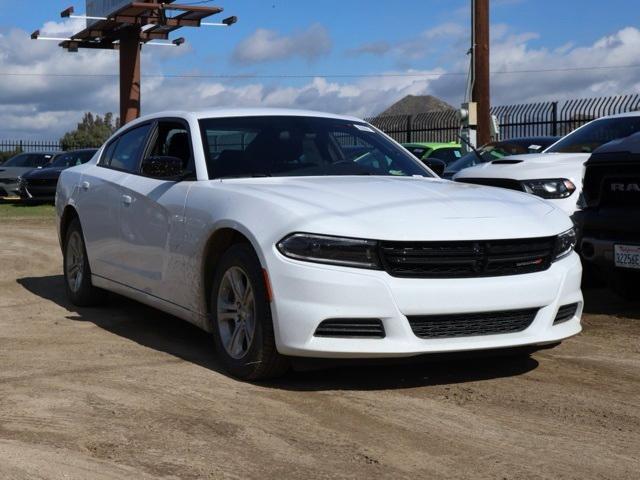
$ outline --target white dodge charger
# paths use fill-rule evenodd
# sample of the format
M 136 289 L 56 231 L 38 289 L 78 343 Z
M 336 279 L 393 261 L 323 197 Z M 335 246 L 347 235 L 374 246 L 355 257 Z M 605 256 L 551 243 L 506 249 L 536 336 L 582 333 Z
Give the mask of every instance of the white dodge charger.
M 118 131 L 87 164 L 63 171 L 55 196 L 67 291 L 73 304 L 92 305 L 107 289 L 177 316 L 211 332 L 219 359 L 234 376 L 247 379 L 271 378 L 285 371 L 291 357 L 346 358 L 405 357 L 430 353 L 508 349 L 516 346 L 527 352 L 553 345 L 579 332 L 583 300 L 580 289 L 581 265 L 573 249 L 575 237 L 569 217 L 550 203 L 523 193 L 441 180 L 393 140 L 360 119 L 313 112 L 265 109 L 247 110 L 232 109 L 199 113 L 169 112 L 141 118 Z

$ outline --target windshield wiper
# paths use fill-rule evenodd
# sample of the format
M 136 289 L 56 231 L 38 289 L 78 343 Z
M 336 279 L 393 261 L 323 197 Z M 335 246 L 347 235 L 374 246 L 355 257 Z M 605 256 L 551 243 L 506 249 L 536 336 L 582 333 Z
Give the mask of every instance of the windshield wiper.
M 480 163 L 484 163 L 484 160 L 478 150 L 470 143 L 468 139 L 461 135 L 457 135 L 473 152 L 478 159 Z

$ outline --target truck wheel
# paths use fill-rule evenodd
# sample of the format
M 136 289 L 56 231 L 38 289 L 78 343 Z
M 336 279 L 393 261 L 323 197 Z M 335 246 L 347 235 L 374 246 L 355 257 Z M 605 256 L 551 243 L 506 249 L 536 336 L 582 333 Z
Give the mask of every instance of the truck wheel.
M 221 258 L 215 273 L 211 298 L 211 308 L 213 324 L 213 336 L 218 356 L 225 368 L 231 375 L 246 380 L 262 380 L 283 375 L 288 369 L 288 360 L 277 352 L 276 348 L 270 304 L 261 265 L 252 248 L 246 244 L 239 244 L 231 247 Z
M 77 218 L 72 220 L 67 230 L 63 251 L 63 267 L 65 282 L 66 292 L 69 299 L 74 305 L 86 307 L 99 303 L 103 298 L 105 292 L 92 286 L 91 277 L 91 272 L 85 246 L 84 239 L 79 220 Z

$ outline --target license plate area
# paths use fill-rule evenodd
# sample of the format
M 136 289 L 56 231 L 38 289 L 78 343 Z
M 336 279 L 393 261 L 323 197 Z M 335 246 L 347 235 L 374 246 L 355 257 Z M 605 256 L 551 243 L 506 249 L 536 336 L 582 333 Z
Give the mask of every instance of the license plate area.
M 614 245 L 614 265 L 619 268 L 636 269 L 640 270 L 640 245 Z

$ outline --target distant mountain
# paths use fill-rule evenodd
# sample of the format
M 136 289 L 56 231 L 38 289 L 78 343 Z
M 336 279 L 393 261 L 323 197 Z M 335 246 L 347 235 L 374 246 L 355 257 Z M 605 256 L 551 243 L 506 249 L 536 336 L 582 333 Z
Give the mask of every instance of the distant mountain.
M 418 96 L 412 95 L 408 95 L 400 100 L 377 116 L 408 115 L 413 115 L 426 112 L 448 110 L 455 109 L 451 105 L 433 96 L 429 95 Z

